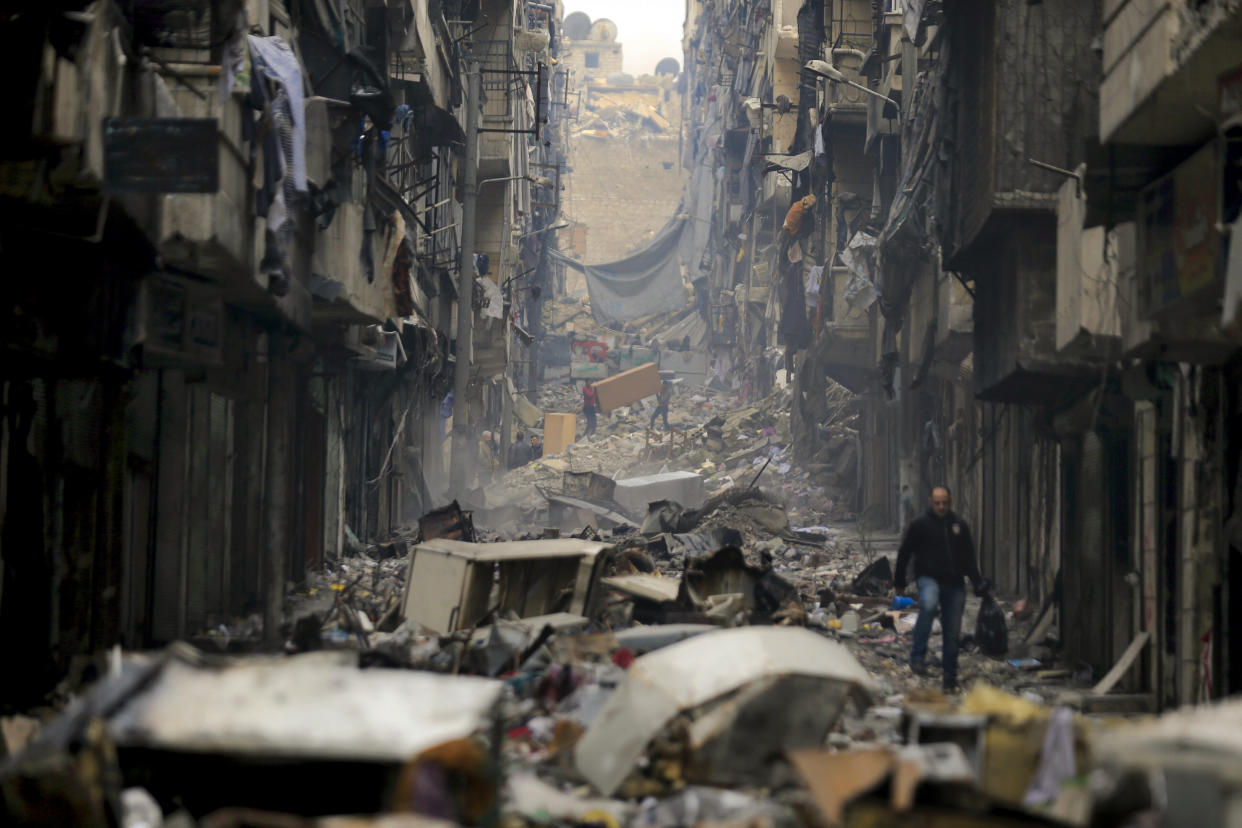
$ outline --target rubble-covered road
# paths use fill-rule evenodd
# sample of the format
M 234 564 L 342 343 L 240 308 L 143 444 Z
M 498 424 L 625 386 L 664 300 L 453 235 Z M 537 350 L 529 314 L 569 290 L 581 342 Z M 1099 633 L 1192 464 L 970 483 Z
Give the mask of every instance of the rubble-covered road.
M 921 677 L 909 669 L 914 602 L 892 589 L 897 535 L 877 533 L 849 512 L 849 499 L 797 460 L 785 422 L 789 391 L 734 409 L 730 394 L 697 389 L 675 394 L 668 431 L 648 432 L 649 400 L 613 410 L 596 434 L 503 474 L 402 533 L 337 560 L 289 598 L 285 656 L 244 655 L 257 641 L 256 619 L 224 625 L 160 653 L 114 655 L 96 685 L 81 687 L 65 710 L 3 720 L 7 758 L 0 776 L 6 812 L 20 823 L 166 825 L 772 825 L 928 825 L 1108 824 L 1168 809 L 1132 786 L 1166 757 L 1173 726 L 1118 723 L 1133 700 L 1110 695 L 1105 681 L 1059 662 L 1046 620 L 1055 609 L 1000 595 L 1008 646 L 1005 654 L 983 654 L 975 635 L 981 599 L 970 597 L 964 616 L 959 695 L 943 695 L 938 661 Z M 1192 749 L 1238 751 L 1235 743 L 1199 720 L 1185 726 Z M 540 399 L 544 410 L 573 411 L 574 388 L 551 386 Z M 822 439 L 841 445 L 851 426 L 844 416 Z M 1235 708 L 1201 709 L 1199 719 L 1237 720 Z M 929 651 L 941 650 L 938 625 Z

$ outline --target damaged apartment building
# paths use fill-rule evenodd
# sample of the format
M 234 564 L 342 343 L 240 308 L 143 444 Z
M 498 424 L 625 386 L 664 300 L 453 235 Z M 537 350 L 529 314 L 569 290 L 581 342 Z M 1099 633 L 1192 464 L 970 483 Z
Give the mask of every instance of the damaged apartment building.
M 1056 608 L 1052 631 L 1070 660 L 1098 676 L 1124 657 L 1140 665 L 1125 688 L 1137 705 L 1161 709 L 1238 691 L 1242 641 L 1237 631 L 1242 604 L 1242 450 L 1238 310 L 1242 271 L 1237 232 L 1242 195 L 1242 9 L 1234 2 L 895 0 L 688 2 L 684 161 L 698 196 L 711 202 L 711 244 L 692 277 L 709 298 L 699 304 L 718 352 L 731 353 L 759 386 L 788 369 L 795 387 L 791 424 L 806 457 L 827 451 L 816 425 L 825 419 L 829 380 L 854 391 L 860 415 L 858 463 L 840 483 L 864 525 L 900 528 L 922 509 L 932 485 L 950 485 L 956 508 L 975 528 L 983 571 L 1004 590 Z M 790 209 L 808 195 L 816 201 L 789 230 Z
M 233 617 L 261 618 L 266 641 L 279 643 L 283 595 L 311 569 L 416 517 L 448 495 L 449 433 L 501 421 L 510 365 L 524 372 L 546 269 L 541 248 L 557 209 L 557 183 L 541 171 L 558 163 L 565 78 L 547 69 L 557 49 L 560 3 L 533 0 L 377 1 L 96 0 L 22 6 L 0 22 L 14 100 L 0 153 L 0 267 L 5 273 L 0 501 L 2 519 L 0 632 L 21 668 L 6 672 L 7 699 L 36 698 L 73 656 L 112 646 L 144 647 L 194 635 Z M 477 194 L 474 249 L 462 250 L 469 197 Z M 466 400 L 453 405 L 457 368 L 467 371 Z M 477 166 L 467 169 L 470 125 L 477 129 Z M 475 324 L 465 343 L 457 341 L 462 310 Z

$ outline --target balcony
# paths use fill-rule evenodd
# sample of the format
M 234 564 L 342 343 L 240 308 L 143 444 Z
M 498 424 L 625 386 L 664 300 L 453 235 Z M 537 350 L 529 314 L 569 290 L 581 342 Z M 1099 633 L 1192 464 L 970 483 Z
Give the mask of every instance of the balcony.
M 152 231 L 152 239 L 161 255 L 169 265 L 222 281 L 234 278 L 239 273 L 250 273 L 254 266 L 255 228 L 246 150 L 242 137 L 243 104 L 239 95 L 220 102 L 217 87 L 209 75 L 168 83 L 175 107 L 175 117 L 218 119 L 219 190 L 214 193 L 171 194 L 161 196 Z
M 835 122 L 864 124 L 868 122 L 872 96 L 845 83 L 827 83 L 827 105 Z M 848 80 L 863 86 L 869 86 L 869 80 L 862 72 L 864 53 L 852 47 L 837 47 L 832 50 L 832 63 Z
M 1087 200 L 1081 195 L 1079 179 L 1067 179 L 1058 193 L 1056 350 L 1062 355 L 1111 360 L 1116 357 L 1120 344 L 1122 308 L 1118 291 L 1117 231 L 1109 232 L 1103 227 L 1084 228 Z
M 163 104 L 158 115 L 185 118 L 212 118 L 217 120 L 218 190 L 210 193 L 172 193 L 155 196 L 150 209 L 132 197 L 126 200 L 126 208 L 139 217 L 155 249 L 167 266 L 198 274 L 219 284 L 226 302 L 266 314 L 274 313 L 300 328 L 308 330 L 311 319 L 311 298 L 307 290 L 313 229 L 308 216 L 301 214 L 290 247 L 290 286 L 285 296 L 277 297 L 269 291 L 268 278 L 257 267 L 263 256 L 265 219 L 255 214 L 247 147 L 242 138 L 243 119 L 251 117 L 238 90 L 221 102 L 213 67 L 177 67 L 177 77 L 161 79 L 172 102 Z
M 372 236 L 372 257 L 374 272 L 369 280 L 362 266 L 362 253 L 365 237 L 363 226 L 364 205 L 356 200 L 338 205 L 330 225 L 316 234 L 311 263 L 310 289 L 314 299 L 312 317 L 317 322 L 353 323 L 382 322 L 397 316 L 393 291 L 394 265 L 399 246 L 404 243 L 396 234 L 404 235 L 404 223 L 394 221 L 396 214 Z
M 10 120 L 30 116 L 29 124 L 11 123 L 5 145 L 17 150 L 0 161 L 0 197 L 9 202 L 22 225 L 53 225 L 59 233 L 90 227 L 83 235 L 90 235 L 101 211 L 104 176 L 104 139 L 100 126 L 105 118 L 128 114 L 124 85 L 125 54 L 115 36 L 124 21 L 115 7 L 101 2 L 92 12 L 81 14 L 74 48 L 58 51 L 49 40 L 43 41 L 41 66 L 35 87 L 21 92 L 31 96 L 33 104 L 10 113 Z M 70 35 L 71 23 L 63 22 L 62 38 Z M 23 142 L 25 128 L 30 128 L 30 142 Z M 53 176 L 44 175 L 44 167 L 57 170 Z
M 994 253 L 972 271 L 975 284 L 974 317 L 974 349 L 976 395 L 986 401 L 1023 404 L 1050 403 L 1079 395 L 1099 381 L 1099 369 L 1088 362 L 1057 353 L 1057 264 L 1055 246 L 1044 241 L 1055 236 L 1054 215 L 1010 216 L 996 226 L 999 231 L 989 242 Z
M 1238 351 L 1242 343 L 1221 328 L 1219 305 L 1222 289 L 1218 257 L 1225 253 L 1212 220 L 1202 224 L 1201 242 L 1188 248 L 1184 242 L 1196 238 L 1191 230 L 1200 223 L 1197 217 L 1203 213 L 1183 196 L 1196 191 L 1191 182 L 1213 150 L 1211 144 L 1144 190 L 1140 197 L 1141 222 L 1121 224 L 1116 230 L 1117 280 L 1121 309 L 1121 352 L 1127 358 L 1220 365 Z M 1153 209 L 1162 201 L 1161 210 Z
M 855 393 L 861 393 L 867 389 L 876 367 L 868 307 L 851 307 L 846 297 L 846 288 L 853 274 L 847 267 L 835 266 L 830 269 L 830 283 L 833 291 L 831 299 L 832 317 L 825 320 L 824 328 L 815 341 L 826 375 Z
M 973 299 L 961 281 L 947 273 L 943 273 L 937 287 L 938 321 L 935 337 L 936 352 L 934 357 L 937 361 L 956 366 L 970 353 L 973 347 Z
M 1235 2 L 1225 0 L 1153 2 L 1149 0 L 1108 0 L 1104 3 L 1103 80 L 1100 91 L 1100 132 L 1103 142 L 1154 145 L 1196 145 L 1214 133 L 1213 115 L 1219 111 L 1221 75 L 1237 67 L 1242 50 L 1242 16 Z

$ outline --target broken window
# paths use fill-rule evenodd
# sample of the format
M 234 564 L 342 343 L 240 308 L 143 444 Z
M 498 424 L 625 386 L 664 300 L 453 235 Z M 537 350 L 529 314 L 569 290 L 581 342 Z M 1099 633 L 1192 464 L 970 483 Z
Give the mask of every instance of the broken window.
M 588 68 L 599 68 L 599 52 L 585 52 L 585 66 Z

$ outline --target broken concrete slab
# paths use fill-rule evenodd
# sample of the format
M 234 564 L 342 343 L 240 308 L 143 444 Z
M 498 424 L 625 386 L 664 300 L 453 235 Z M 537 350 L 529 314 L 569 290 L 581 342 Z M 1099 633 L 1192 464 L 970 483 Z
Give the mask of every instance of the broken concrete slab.
M 764 784 L 788 770 L 773 761 L 789 749 L 819 746 L 851 697 L 864 707 L 878 691 L 871 677 L 842 645 L 801 628 L 749 627 L 703 634 L 639 657 L 578 744 L 574 761 L 579 772 L 606 796 L 616 792 L 650 744 L 679 714 L 694 711 L 701 715 L 685 747 L 690 760 L 685 769 L 686 780 L 711 784 Z M 808 704 L 790 704 L 796 698 L 806 699 Z
M 536 486 L 536 490 L 549 502 L 549 516 L 552 523 L 563 524 L 566 510 L 582 511 L 588 515 L 603 519 L 603 526 L 622 526 L 634 529 L 640 528 L 630 518 L 613 507 L 570 495 L 553 492 Z
M 704 503 L 705 491 L 702 475 L 686 471 L 677 471 L 617 480 L 615 484 L 615 499 L 624 508 L 634 514 L 646 514 L 649 504 L 657 501 L 670 500 L 688 509 L 698 508 Z
M 481 544 L 439 539 L 416 545 L 411 552 L 402 602 L 403 618 L 414 620 L 438 634 L 471 628 L 486 622 L 489 610 L 512 611 L 520 618 L 562 611 L 593 618 L 599 596 L 599 580 L 611 546 L 604 543 L 570 538 Z M 500 589 L 495 607 L 489 602 L 494 580 Z
M 395 670 L 359 670 L 354 653 L 322 652 L 284 658 L 253 658 L 233 660 L 219 667 L 201 667 L 171 659 L 148 686 L 127 701 L 110 717 L 109 727 L 118 746 L 238 756 L 403 763 L 431 746 L 483 732 L 490 726 L 504 685 L 481 678 Z

